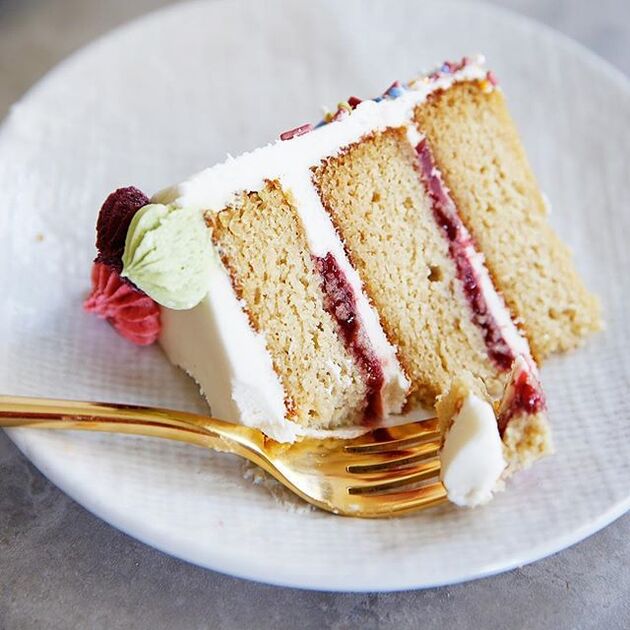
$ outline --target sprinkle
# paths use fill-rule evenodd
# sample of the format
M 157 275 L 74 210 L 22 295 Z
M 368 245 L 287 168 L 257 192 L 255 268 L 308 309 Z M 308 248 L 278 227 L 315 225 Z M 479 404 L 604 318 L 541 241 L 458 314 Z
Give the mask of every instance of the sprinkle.
M 363 101 L 359 98 L 354 96 L 350 96 L 347 102 L 353 110 L 354 109 Z
M 455 73 L 461 70 L 465 67 L 470 64 L 471 61 L 469 57 L 463 57 L 459 62 L 445 61 L 441 68 L 439 72 L 447 74 Z
M 353 108 L 347 101 L 343 101 L 338 103 L 337 108 L 337 112 L 341 111 L 339 110 L 344 110 L 348 112 L 351 112 Z
M 346 107 L 341 107 L 340 103 L 337 110 L 335 113 L 332 118 L 332 121 L 338 121 L 344 118 L 350 114 L 352 110 L 348 104 L 346 102 L 347 110 Z
M 454 64 L 452 64 L 452 70 L 453 72 L 457 72 L 461 70 L 470 64 L 470 58 L 468 57 L 463 57 L 458 63 Z
M 326 124 L 332 122 L 341 120 L 347 116 L 352 112 L 353 108 L 348 101 L 342 101 L 337 104 L 337 108 L 335 112 L 327 112 L 324 119 L 321 123 Z
M 388 89 L 384 92 L 383 96 L 388 97 L 394 99 L 400 97 L 404 93 L 404 89 L 399 81 L 396 81 L 390 85 Z
M 498 85 L 498 81 L 494 73 L 490 70 L 489 70 L 486 75 L 486 79 L 492 86 L 496 86 Z
M 284 132 L 280 135 L 280 139 L 284 141 L 289 140 L 297 136 L 303 135 L 313 130 L 313 125 L 309 123 L 302 125 L 293 129 Z

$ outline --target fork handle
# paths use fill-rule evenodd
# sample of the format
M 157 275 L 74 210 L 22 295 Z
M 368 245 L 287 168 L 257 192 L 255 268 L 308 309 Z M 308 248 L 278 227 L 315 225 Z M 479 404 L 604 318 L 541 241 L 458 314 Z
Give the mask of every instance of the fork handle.
M 86 402 L 11 396 L 0 396 L 0 427 L 7 428 L 21 427 L 109 432 L 164 438 L 201 446 L 224 452 L 232 452 L 251 459 L 257 459 L 257 445 L 264 446 L 264 436 L 259 431 L 201 415 L 167 409 L 118 404 Z

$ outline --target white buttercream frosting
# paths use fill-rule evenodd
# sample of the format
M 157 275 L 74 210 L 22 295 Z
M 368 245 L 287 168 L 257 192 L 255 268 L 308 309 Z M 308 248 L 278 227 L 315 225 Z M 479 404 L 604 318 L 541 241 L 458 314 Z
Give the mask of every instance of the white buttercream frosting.
M 357 309 L 369 341 L 383 368 L 384 384 L 381 392 L 385 413 L 399 413 L 404 403 L 409 383 L 397 359 L 395 349 L 386 338 L 376 313 L 362 288 L 360 278 L 349 262 L 342 244 L 311 180 L 311 169 L 368 134 L 390 128 L 406 127 L 411 141 L 417 133 L 411 121 L 414 108 L 436 89 L 446 89 L 458 81 L 482 79 L 487 75 L 480 59 L 450 74 L 445 74 L 434 80 L 419 79 L 408 86 L 399 98 L 362 102 L 344 118 L 287 141 L 279 141 L 207 169 L 179 184 L 157 193 L 151 201 L 217 213 L 233 203 L 241 192 L 261 190 L 267 180 L 277 180 L 290 197 L 303 225 L 311 253 L 321 257 L 331 252 L 355 292 Z M 160 341 L 170 359 L 196 379 L 207 398 L 215 415 L 260 428 L 279 441 L 293 441 L 299 434 L 312 433 L 285 419 L 285 393 L 274 369 L 262 335 L 253 330 L 223 266 L 219 264 L 213 272 L 206 297 L 198 306 L 188 311 L 163 310 L 163 329 Z
M 381 393 L 384 416 L 393 413 L 400 413 L 410 384 L 398 362 L 395 349 L 388 341 L 382 328 L 377 314 L 370 304 L 364 291 L 358 274 L 346 256 L 343 246 L 311 180 L 310 170 L 290 173 L 281 180 L 283 187 L 289 190 L 308 240 L 311 254 L 315 256 L 324 257 L 331 252 L 355 295 L 357 311 L 373 350 L 379 360 L 383 371 L 384 383 Z
M 492 498 L 494 492 L 502 487 L 501 475 L 506 467 L 506 462 L 503 455 L 503 446 L 498 430 L 496 418 L 491 404 L 470 393 L 464 400 L 460 410 L 453 419 L 450 429 L 446 433 L 445 440 L 440 454 L 441 466 L 440 477 L 446 489 L 450 501 L 460 506 L 473 507 L 486 503 Z
M 500 329 L 503 338 L 515 356 L 523 356 L 530 357 L 530 350 L 527 341 L 521 334 L 513 321 L 502 297 L 498 293 L 486 268 L 483 254 L 475 250 L 470 244 L 466 249 L 466 254 L 470 261 L 477 278 L 480 290 L 488 307 L 488 311 Z

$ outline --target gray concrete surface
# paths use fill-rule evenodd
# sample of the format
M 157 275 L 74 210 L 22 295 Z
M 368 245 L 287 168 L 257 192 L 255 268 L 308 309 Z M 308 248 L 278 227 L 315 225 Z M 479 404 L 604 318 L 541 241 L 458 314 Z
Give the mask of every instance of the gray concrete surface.
M 544 561 L 498 576 L 456 586 L 407 593 L 362 595 L 317 593 L 273 587 L 240 580 L 187 565 L 136 542 L 89 514 L 44 479 L 0 431 L 0 630 L 47 628 L 156 628 L 299 629 L 322 628 L 479 628 L 621 629 L 630 627 L 630 515 L 625 516 L 589 539 Z M 116 25 L 168 3 L 162 0 L 0 0 L 0 116 L 31 84 L 66 55 Z M 526 14 L 570 35 L 630 74 L 630 2 L 626 0 L 507 0 L 494 2 Z

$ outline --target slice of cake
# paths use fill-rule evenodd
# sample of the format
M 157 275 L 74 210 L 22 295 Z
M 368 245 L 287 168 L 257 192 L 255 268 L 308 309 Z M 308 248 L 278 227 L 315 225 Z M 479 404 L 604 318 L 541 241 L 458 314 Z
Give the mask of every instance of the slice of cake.
M 516 363 L 542 403 L 532 406 L 531 397 L 516 395 L 499 421 L 513 448 L 506 451 L 508 460 L 523 463 L 545 452 L 544 398 L 530 346 L 539 360 L 551 352 L 576 346 L 600 325 L 597 303 L 580 282 L 566 251 L 546 222 L 541 199 L 492 73 L 467 58 L 403 84 L 396 82 L 381 96 L 364 102 L 352 96 L 317 126 L 305 125 L 284 133 L 278 142 L 223 162 L 147 199 L 136 189 L 118 189 L 105 202 L 98 222 L 99 278 L 112 275 L 110 289 L 97 284 L 87 307 L 111 321 L 120 332 L 145 344 L 157 336 L 168 357 L 197 380 L 215 416 L 257 427 L 279 441 L 293 441 L 301 435 L 367 427 L 389 416 L 421 407 L 429 408 L 449 389 L 455 376 L 466 371 L 482 381 L 493 398 L 499 397 Z M 153 310 L 144 321 L 141 310 L 125 308 L 147 295 L 160 305 L 158 331 Z M 115 281 L 125 286 L 127 295 L 116 294 Z

